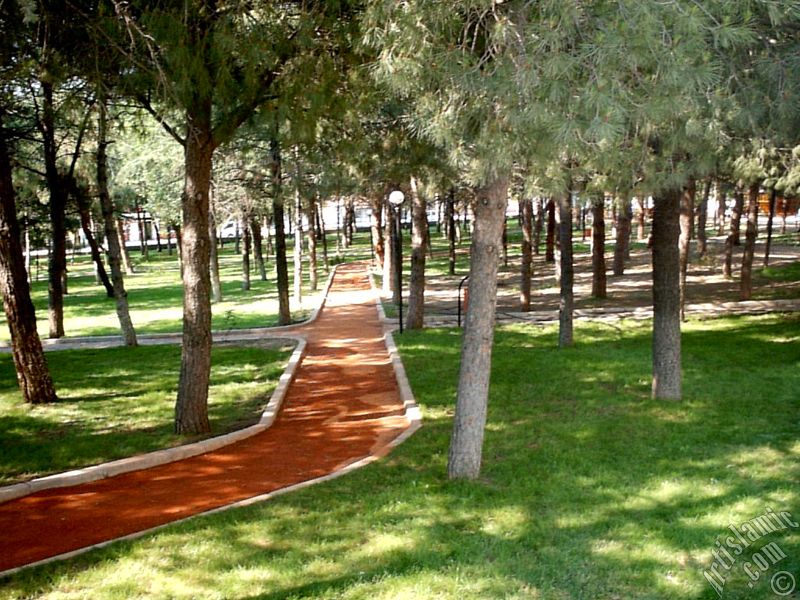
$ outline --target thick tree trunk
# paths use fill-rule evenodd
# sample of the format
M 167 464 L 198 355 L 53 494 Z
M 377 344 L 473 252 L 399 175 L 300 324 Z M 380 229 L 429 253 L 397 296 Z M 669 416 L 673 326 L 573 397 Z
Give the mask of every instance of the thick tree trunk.
M 211 363 L 211 284 L 210 279 L 209 200 L 214 146 L 211 133 L 211 98 L 200 98 L 187 114 L 188 127 L 185 150 L 185 181 L 182 202 L 183 225 L 181 254 L 183 263 L 184 308 L 181 368 L 175 412 L 175 432 L 181 434 L 196 434 L 210 431 L 207 402 Z
M 107 158 L 106 150 L 107 144 L 107 117 L 105 101 L 101 101 L 98 122 L 98 145 L 96 157 L 96 178 L 98 194 L 102 212 L 107 248 L 108 261 L 110 270 L 117 315 L 123 337 L 127 346 L 134 347 L 138 344 L 134 327 L 130 315 L 127 292 L 124 286 L 122 259 L 122 251 L 120 247 L 117 224 L 113 202 L 108 189 Z
M 412 233 L 411 266 L 409 284 L 408 312 L 405 325 L 409 329 L 420 329 L 424 327 L 425 269 L 426 263 L 426 248 L 428 237 L 428 222 L 427 218 L 426 201 L 420 194 L 418 188 L 418 183 L 415 177 L 411 177 L 410 183 L 411 195 L 412 224 L 413 228 Z
M 506 178 L 499 178 L 479 191 L 475 208 L 475 227 L 472 238 L 471 263 L 469 286 L 470 301 L 464 329 L 453 432 L 449 451 L 448 472 L 450 478 L 476 479 L 480 473 L 483 442 L 487 411 L 496 305 L 498 265 L 503 224 L 505 220 L 508 184 Z
M 11 337 L 12 351 L 18 382 L 24 401 L 31 404 L 57 402 L 57 397 L 37 330 L 35 312 L 31 298 L 20 238 L 20 230 L 16 212 L 16 202 L 10 158 L 1 121 L 0 124 L 0 286 L 7 323 Z
M 373 248 L 377 268 L 381 268 L 384 262 L 385 240 L 384 242 L 382 217 L 383 215 L 383 200 L 382 196 L 377 196 L 372 199 L 370 203 L 372 214 L 371 228 Z
M 214 303 L 221 303 L 223 299 L 222 289 L 220 277 L 218 252 L 217 245 L 218 244 L 216 226 L 213 210 L 209 210 L 209 226 L 210 272 L 212 292 L 212 299 Z
M 250 220 L 247 216 L 242 218 L 243 247 L 242 258 L 242 272 L 241 289 L 248 292 L 251 288 L 250 271 L 251 243 Z
M 613 261 L 613 274 L 621 277 L 624 273 L 626 259 L 629 257 L 630 249 L 630 242 L 632 226 L 632 209 L 630 197 L 626 194 L 622 196 L 618 211 L 616 237 Z
M 697 223 L 696 227 L 697 231 L 698 251 L 700 258 L 704 258 L 707 253 L 707 240 L 706 229 L 707 225 L 708 201 L 710 195 L 711 183 L 710 178 L 705 181 L 702 197 L 697 212 Z
M 307 240 L 309 259 L 309 283 L 311 290 L 316 291 L 318 287 L 317 262 L 317 229 L 316 224 L 317 220 L 316 209 L 316 203 L 311 197 L 308 212 L 308 229 Z
M 653 282 L 653 368 L 652 395 L 654 399 L 680 400 L 681 396 L 681 354 L 680 267 L 678 241 L 680 230 L 680 210 L 682 193 L 680 189 L 673 189 L 654 199 L 652 256 Z
M 745 241 L 742 262 L 740 284 L 740 300 L 749 300 L 752 296 L 752 268 L 754 259 L 757 234 L 758 204 L 759 184 L 752 184 L 748 191 L 747 220 L 746 226 Z
M 679 262 L 680 274 L 679 278 L 680 300 L 680 309 L 681 321 L 685 320 L 686 282 L 687 282 L 688 266 L 690 258 L 690 249 L 694 208 L 695 183 L 692 179 L 683 190 L 681 195 L 679 225 L 680 229 L 679 240 Z
M 260 280 L 263 281 L 267 281 L 267 276 L 263 248 L 263 237 L 261 229 L 261 224 L 258 218 L 253 217 L 249 221 L 249 227 L 251 232 L 253 253 L 258 271 Z
M 532 266 L 533 262 L 532 250 L 533 222 L 533 204 L 531 199 L 526 199 L 521 201 L 520 205 L 522 225 L 521 224 L 522 234 L 520 284 L 520 311 L 525 312 L 530 311 L 531 301 L 531 281 L 533 274 Z
M 571 193 L 568 185 L 568 190 L 558 195 L 558 210 L 557 215 L 559 238 L 559 259 L 558 261 L 560 278 L 559 322 L 559 348 L 573 346 L 574 274 L 573 260 L 572 217 L 572 204 Z
M 769 211 L 767 225 L 767 235 L 763 265 L 765 268 L 769 266 L 769 263 L 773 233 L 774 219 L 776 211 L 777 197 L 777 191 L 774 186 L 770 189 L 769 206 Z
M 556 209 L 555 199 L 549 198 L 546 206 L 547 216 L 546 243 L 545 244 L 545 262 L 555 262 L 555 253 Z
M 602 299 L 607 297 L 607 283 L 605 253 L 605 201 L 602 194 L 593 200 L 592 207 L 593 222 L 592 227 L 592 296 L 596 298 Z
M 270 163 L 273 197 L 272 202 L 275 233 L 275 252 L 276 272 L 279 306 L 279 325 L 289 325 L 291 321 L 291 314 L 289 296 L 289 282 L 286 249 L 285 220 L 284 207 L 282 195 L 281 154 L 279 141 L 276 133 L 270 141 L 271 165 Z

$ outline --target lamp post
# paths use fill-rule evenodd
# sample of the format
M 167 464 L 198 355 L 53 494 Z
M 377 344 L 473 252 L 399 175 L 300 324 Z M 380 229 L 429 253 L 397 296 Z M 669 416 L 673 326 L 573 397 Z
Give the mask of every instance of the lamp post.
M 401 212 L 400 208 L 405 198 L 403 192 L 399 190 L 394 190 L 389 195 L 389 202 L 394 211 L 395 223 L 394 255 L 395 267 L 395 288 L 397 292 L 398 302 L 399 326 L 399 333 L 403 334 L 402 291 L 402 244 L 401 221 Z

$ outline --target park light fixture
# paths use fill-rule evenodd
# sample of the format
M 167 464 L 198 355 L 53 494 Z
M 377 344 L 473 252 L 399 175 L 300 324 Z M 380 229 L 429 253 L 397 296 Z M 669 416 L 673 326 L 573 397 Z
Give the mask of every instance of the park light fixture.
M 404 201 L 405 197 L 404 193 L 399 190 L 394 190 L 389 195 L 388 200 L 394 211 L 395 221 L 395 225 L 393 229 L 394 237 L 394 256 L 395 286 L 398 302 L 399 330 L 399 334 L 403 334 L 402 289 L 402 244 L 401 221 L 401 212 L 400 208 Z

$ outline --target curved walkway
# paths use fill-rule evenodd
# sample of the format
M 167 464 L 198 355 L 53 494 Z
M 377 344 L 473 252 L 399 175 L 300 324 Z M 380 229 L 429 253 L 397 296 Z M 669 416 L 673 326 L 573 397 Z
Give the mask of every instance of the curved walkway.
M 282 409 L 271 429 L 206 454 L 81 485 L 46 490 L 0 504 L 0 573 L 57 557 L 65 557 L 115 539 L 134 536 L 163 525 L 235 504 L 261 499 L 273 493 L 341 473 L 385 453 L 417 428 L 418 421 L 408 416 L 409 403 L 403 401 L 393 365 L 391 336 L 385 337 L 375 304 L 375 296 L 363 265 L 344 265 L 337 270 L 324 307 L 313 325 L 288 329 L 285 334 L 303 334 L 307 340 L 306 353 L 287 392 Z M 401 372 L 399 379 L 407 395 L 406 385 Z

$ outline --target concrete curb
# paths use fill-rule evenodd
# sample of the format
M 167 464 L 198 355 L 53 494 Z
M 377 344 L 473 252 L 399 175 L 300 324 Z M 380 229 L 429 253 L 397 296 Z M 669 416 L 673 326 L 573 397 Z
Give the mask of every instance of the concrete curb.
M 0 488 L 0 503 L 8 501 L 40 491 L 86 483 L 133 471 L 154 467 L 205 453 L 239 441 L 260 433 L 270 427 L 274 421 L 305 352 L 306 342 L 302 337 L 285 335 L 280 339 L 293 339 L 297 344 L 258 423 L 246 428 L 197 442 L 121 459 L 97 465 L 56 474 Z
M 389 442 L 382 451 L 343 465 L 338 469 L 328 474 L 237 502 L 200 513 L 148 529 L 65 553 L 19 567 L 0 572 L 0 578 L 29 568 L 71 558 L 92 550 L 103 548 L 118 541 L 136 539 L 174 525 L 200 517 L 216 514 L 230 509 L 248 506 L 288 493 L 335 479 L 367 465 L 383 457 L 392 449 L 404 442 L 421 427 L 421 412 L 412 393 L 404 368 L 391 335 L 388 331 L 384 336 L 398 383 L 401 398 L 404 404 L 406 418 L 410 424 L 402 433 Z M 271 424 L 277 413 L 277 407 L 269 418 L 269 404 L 262 417 L 262 422 L 266 419 Z M 385 318 L 378 293 L 374 294 L 379 318 Z M 377 291 L 370 272 L 369 279 L 373 292 Z M 333 272 L 325 292 L 326 299 L 333 276 Z M 288 367 L 279 384 L 279 389 L 289 371 Z M 291 381 L 293 376 L 285 380 L 285 388 Z M 305 340 L 301 340 L 304 352 L 305 348 Z M 273 397 L 279 392 L 277 387 Z M 260 423 L 254 427 L 262 427 Z

